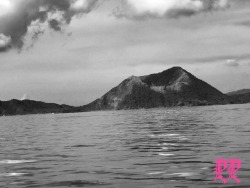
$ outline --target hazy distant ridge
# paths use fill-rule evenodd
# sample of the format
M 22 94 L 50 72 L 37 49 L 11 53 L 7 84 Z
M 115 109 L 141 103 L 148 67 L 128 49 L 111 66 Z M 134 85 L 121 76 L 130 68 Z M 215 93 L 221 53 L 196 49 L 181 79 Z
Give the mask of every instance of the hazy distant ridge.
M 250 103 L 250 89 L 243 89 L 241 90 L 236 91 L 228 93 L 226 94 L 235 100 L 233 101 L 236 101 L 236 103 Z

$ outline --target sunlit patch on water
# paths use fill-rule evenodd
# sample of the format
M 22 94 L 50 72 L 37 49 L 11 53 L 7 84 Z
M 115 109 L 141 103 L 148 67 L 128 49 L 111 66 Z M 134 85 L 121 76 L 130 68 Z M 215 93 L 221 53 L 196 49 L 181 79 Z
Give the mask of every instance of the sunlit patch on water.
M 180 146 L 178 144 L 170 143 L 163 143 L 159 144 L 156 145 L 160 146 Z
M 163 174 L 167 172 L 165 171 L 161 171 L 157 172 L 151 172 L 147 174 L 149 175 L 154 175 Z
M 161 150 L 168 150 L 168 147 L 162 147 Z
M 164 156 L 174 156 L 174 154 L 168 153 L 160 153 L 157 155 Z
M 9 177 L 22 176 L 28 175 L 28 173 L 2 173 L 4 174 L 0 174 L 0 178 L 1 176 L 4 177 Z
M 33 163 L 37 161 L 35 160 L 2 160 L 1 162 L 0 160 L 0 164 L 14 164 L 29 163 Z
M 152 137 L 170 137 L 181 136 L 178 134 L 152 134 L 148 136 Z
M 208 167 L 204 167 L 200 169 L 205 170 L 209 169 L 209 167 Z
M 180 134 L 160 134 L 156 136 L 160 137 L 173 137 L 180 136 Z
M 149 135 L 149 137 L 156 138 L 164 138 L 172 140 L 178 140 L 182 141 L 189 140 L 188 138 L 182 135 L 178 134 L 153 134 Z
M 165 174 L 169 176 L 173 176 L 186 177 L 199 175 L 198 173 L 190 172 L 182 172 L 184 173 L 179 173 Z

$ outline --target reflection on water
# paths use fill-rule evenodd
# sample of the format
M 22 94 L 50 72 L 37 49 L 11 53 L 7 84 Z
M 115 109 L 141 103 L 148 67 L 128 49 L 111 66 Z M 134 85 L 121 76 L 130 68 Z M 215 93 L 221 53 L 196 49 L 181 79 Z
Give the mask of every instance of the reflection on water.
M 0 117 L 0 187 L 32 187 L 122 187 L 142 188 L 147 187 L 188 187 L 192 188 L 199 187 L 211 188 L 218 187 L 250 187 L 250 104 L 244 105 L 212 106 L 206 107 L 188 107 L 180 108 L 125 111 L 94 112 L 77 114 L 37 115 L 6 117 Z M 243 162 L 241 170 L 237 174 L 242 184 L 238 185 L 232 180 L 226 186 L 219 181 L 213 181 L 214 176 L 215 158 L 239 158 Z

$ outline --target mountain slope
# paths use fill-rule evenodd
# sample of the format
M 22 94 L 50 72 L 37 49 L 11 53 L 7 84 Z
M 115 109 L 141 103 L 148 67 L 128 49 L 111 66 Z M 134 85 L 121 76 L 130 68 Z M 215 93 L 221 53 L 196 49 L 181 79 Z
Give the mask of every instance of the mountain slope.
M 38 101 L 27 100 L 23 100 L 23 101 L 12 99 L 14 100 L 6 101 L 0 101 L 0 116 L 5 115 L 17 115 L 34 114 L 53 113 L 62 113 L 67 112 L 74 111 L 74 107 L 69 106 L 65 105 L 60 105 L 52 103 L 46 103 Z
M 190 73 L 180 67 L 174 67 L 160 73 L 143 76 L 140 77 L 132 76 L 125 80 L 116 87 L 112 89 L 100 98 L 87 105 L 83 106 L 78 109 L 80 111 L 100 110 L 127 109 L 150 108 L 157 107 L 180 106 L 186 105 L 191 106 L 197 105 L 230 104 L 230 98 L 219 91 L 210 85 L 203 81 L 197 78 Z

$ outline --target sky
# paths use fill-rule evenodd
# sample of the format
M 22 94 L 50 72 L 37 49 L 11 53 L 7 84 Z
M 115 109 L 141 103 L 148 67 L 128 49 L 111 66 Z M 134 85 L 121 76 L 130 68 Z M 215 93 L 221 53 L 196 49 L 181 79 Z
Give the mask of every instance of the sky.
M 4 101 L 12 99 L 27 99 L 73 105 L 77 106 L 86 104 L 100 97 L 128 77 L 132 75 L 139 76 L 160 72 L 174 66 L 180 66 L 199 78 L 215 87 L 224 93 L 250 87 L 250 0 L 245 0 L 0 0 L 0 100 Z

